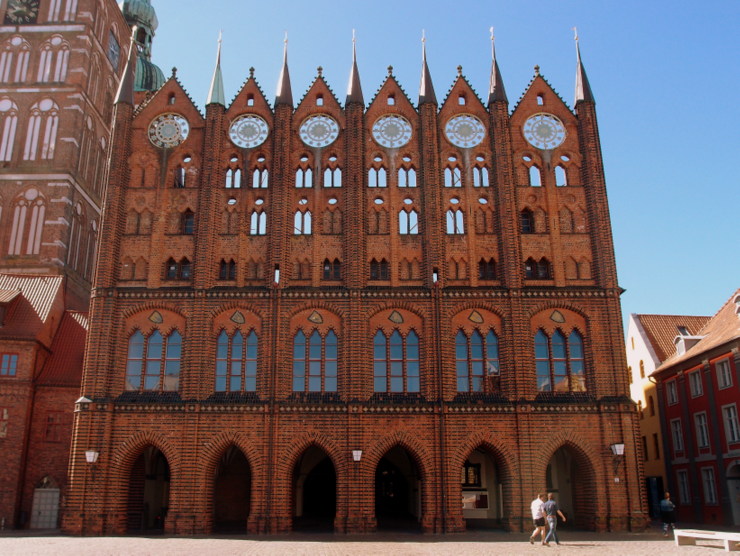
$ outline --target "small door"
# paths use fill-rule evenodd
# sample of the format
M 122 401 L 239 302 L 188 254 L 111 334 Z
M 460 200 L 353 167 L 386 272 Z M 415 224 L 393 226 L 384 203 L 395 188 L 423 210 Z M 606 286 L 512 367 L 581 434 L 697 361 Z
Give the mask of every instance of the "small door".
M 30 529 L 54 529 L 58 527 L 58 517 L 60 492 L 58 488 L 36 488 L 34 492 L 33 504 Z

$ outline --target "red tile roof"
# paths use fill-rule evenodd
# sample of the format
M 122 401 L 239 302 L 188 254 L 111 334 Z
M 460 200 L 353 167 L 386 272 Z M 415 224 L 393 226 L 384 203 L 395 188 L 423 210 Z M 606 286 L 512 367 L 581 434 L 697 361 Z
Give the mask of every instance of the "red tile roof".
M 51 310 L 56 297 L 60 292 L 63 281 L 63 276 L 45 275 L 30 275 L 4 274 L 0 273 L 0 290 L 8 290 L 21 291 L 24 297 L 28 301 L 41 322 L 45 322 Z
M 733 294 L 722 307 L 706 324 L 696 335 L 704 337 L 684 353 L 679 355 L 675 353 L 659 367 L 656 372 L 661 371 L 735 340 L 740 340 L 740 316 L 737 312 L 738 306 L 735 301 L 740 295 L 740 287 Z
M 681 326 L 686 328 L 690 335 L 696 335 L 710 320 L 710 316 L 695 316 L 661 315 L 646 314 L 644 315 L 635 315 L 645 331 L 659 361 L 662 362 L 674 354 L 676 350 L 674 340 L 679 333 L 678 327 Z
M 38 385 L 57 386 L 79 386 L 81 382 L 82 369 L 85 341 L 88 328 L 88 317 L 87 313 L 66 310 L 51 346 L 51 355 L 46 361 L 38 380 Z

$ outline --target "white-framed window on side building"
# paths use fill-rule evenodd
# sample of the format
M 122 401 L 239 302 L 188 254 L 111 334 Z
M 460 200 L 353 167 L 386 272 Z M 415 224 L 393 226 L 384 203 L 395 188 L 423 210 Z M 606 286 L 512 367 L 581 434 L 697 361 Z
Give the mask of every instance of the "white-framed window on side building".
M 722 410 L 726 439 L 729 444 L 740 443 L 740 423 L 738 417 L 737 405 L 733 404 L 731 405 L 723 406 Z
M 678 403 L 677 385 L 675 379 L 670 381 L 666 382 L 666 393 L 667 401 L 668 405 L 673 405 Z
M 689 373 L 689 383 L 691 395 L 692 398 L 697 397 L 703 395 L 703 386 L 701 374 L 701 370 L 697 370 Z
M 709 439 L 708 424 L 706 414 L 702 412 L 694 415 L 695 426 L 696 430 L 696 435 L 697 447 L 701 449 L 709 447 Z
M 701 468 L 702 485 L 705 505 L 717 505 L 717 496 L 714 469 L 710 467 Z
M 678 489 L 679 503 L 684 504 L 690 504 L 690 486 L 688 472 L 687 470 L 677 470 L 677 481 Z
M 725 389 L 731 387 L 733 383 L 731 370 L 730 363 L 729 359 L 726 359 L 716 362 L 715 366 L 717 378 L 718 388 L 721 389 Z
M 673 419 L 670 423 L 671 431 L 671 435 L 673 444 L 673 448 L 674 452 L 682 452 L 684 448 L 683 447 L 683 434 L 681 420 L 679 419 Z

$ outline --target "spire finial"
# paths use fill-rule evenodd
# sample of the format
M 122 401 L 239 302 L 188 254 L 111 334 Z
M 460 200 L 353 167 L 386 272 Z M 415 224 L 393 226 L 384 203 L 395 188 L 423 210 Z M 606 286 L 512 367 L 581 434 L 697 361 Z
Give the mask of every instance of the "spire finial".
M 574 32 L 574 39 L 577 43 L 579 39 L 578 35 L 577 28 L 577 27 L 574 26 L 572 29 Z
M 220 63 L 222 43 L 222 31 L 220 31 L 217 42 L 217 59 L 207 100 L 205 105 L 216 104 L 225 105 L 225 99 L 222 74 L 221 72 Z
M 323 67 L 319 65 L 317 68 L 317 71 L 318 77 L 322 77 L 323 69 Z
M 583 101 L 594 102 L 594 99 L 586 73 L 581 61 L 578 33 L 576 27 L 573 27 L 576 50 L 577 62 L 575 93 L 575 102 Z
M 419 105 L 426 103 L 432 103 L 436 105 L 437 103 L 436 97 L 426 58 L 426 40 L 425 31 L 423 28 L 422 33 L 422 71 L 420 88 L 419 93 Z
M 356 33 L 354 28 L 352 31 L 352 65 L 350 73 L 345 104 L 356 103 L 364 105 L 364 98 L 363 96 L 357 63 L 356 48 Z
M 495 47 L 494 43 L 495 43 L 494 31 L 494 27 L 492 25 L 489 29 L 490 33 L 491 46 L 492 50 L 492 58 L 495 58 Z
M 174 65 L 172 68 L 172 77 L 176 79 L 177 69 Z
M 388 72 L 388 76 L 392 76 L 393 74 L 393 66 L 391 65 L 390 64 L 387 68 Z
M 538 76 L 540 75 L 540 67 L 539 65 L 535 65 L 534 68 L 535 75 Z
M 489 105 L 496 101 L 502 101 L 508 104 L 508 98 L 507 98 L 503 82 L 496 59 L 495 50 L 495 43 L 494 28 L 492 25 L 489 29 L 490 33 L 492 62 L 489 85 L 489 94 L 488 101 Z
M 457 72 L 458 76 L 462 76 L 462 65 L 458 65 L 457 68 Z
M 286 30 L 284 40 L 284 47 L 283 66 L 279 77 L 275 105 L 281 104 L 285 104 L 292 107 L 293 105 L 292 91 L 291 87 L 287 60 L 288 34 Z
M 254 78 L 255 69 L 253 66 L 249 68 L 249 76 L 250 78 Z

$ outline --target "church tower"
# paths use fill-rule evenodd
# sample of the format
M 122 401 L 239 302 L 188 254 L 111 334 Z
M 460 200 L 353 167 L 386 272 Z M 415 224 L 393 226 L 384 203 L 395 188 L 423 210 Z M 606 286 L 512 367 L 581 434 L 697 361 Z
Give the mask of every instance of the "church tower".
M 286 40 L 276 94 L 271 105 L 252 70 L 231 104 L 225 103 L 219 47 L 204 114 L 196 107 L 174 74 L 135 110 L 134 73 L 127 73 L 115 102 L 101 251 L 91 309 L 91 329 L 70 457 L 72 482 L 64 528 L 79 535 L 161 530 L 169 534 L 209 534 L 216 531 L 275 533 L 320 526 L 339 532 L 363 533 L 394 526 L 442 534 L 476 526 L 522 531 L 530 527 L 529 502 L 536 491 L 554 490 L 575 526 L 601 531 L 631 529 L 645 524 L 634 404 L 629 400 L 616 275 L 594 99 L 578 52 L 576 106 L 571 109 L 537 69 L 518 103 L 511 109 L 491 37 L 490 88 L 481 100 L 459 66 L 446 97 L 437 97 L 423 42 L 419 96 L 407 96 L 390 67 L 374 98 L 364 97 L 354 42 L 345 104 L 331 91 L 321 67 L 298 104 L 294 100 Z M 138 62 L 132 49 L 128 72 Z

